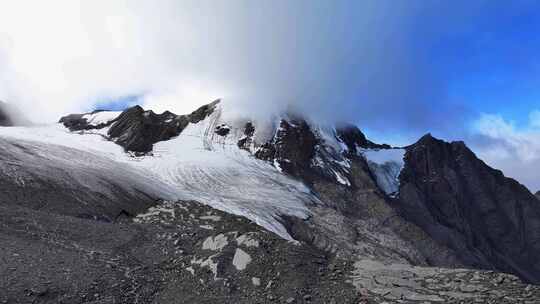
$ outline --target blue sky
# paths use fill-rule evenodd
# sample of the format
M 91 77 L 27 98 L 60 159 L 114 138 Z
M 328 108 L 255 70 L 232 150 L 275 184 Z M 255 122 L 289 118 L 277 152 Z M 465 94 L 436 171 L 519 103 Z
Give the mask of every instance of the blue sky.
M 122 111 L 128 108 L 142 103 L 142 95 L 125 95 L 127 96 L 113 97 L 105 97 L 97 100 L 92 104 L 90 106 L 89 111 L 96 110 Z

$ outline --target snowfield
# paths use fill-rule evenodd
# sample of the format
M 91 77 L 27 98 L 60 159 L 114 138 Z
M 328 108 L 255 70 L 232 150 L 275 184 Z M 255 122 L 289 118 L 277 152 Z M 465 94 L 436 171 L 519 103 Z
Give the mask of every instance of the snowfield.
M 21 127 L 0 128 L 0 137 L 13 143 L 22 143 L 50 161 L 46 166 L 58 167 L 76 177 L 82 172 L 93 172 L 78 179 L 83 183 L 93 183 L 90 176 L 102 173 L 124 182 L 128 189 L 139 189 L 167 200 L 195 200 L 220 210 L 245 217 L 286 239 L 292 239 L 279 219 L 282 214 L 302 218 L 309 216 L 308 206 L 321 203 L 304 184 L 283 174 L 278 165 L 257 159 L 249 152 L 238 148 L 237 141 L 244 136 L 242 123 L 227 123 L 228 133 L 225 137 L 215 133 L 216 127 L 224 124 L 221 107 L 219 106 L 210 116 L 196 124 L 189 124 L 180 135 L 170 140 L 156 143 L 150 155 L 137 157 L 125 152 L 123 148 L 106 138 L 108 128 L 78 132 L 71 132 L 61 124 Z M 363 149 L 358 152 L 366 158 L 380 188 L 388 195 L 395 195 L 399 188 L 399 174 L 403 166 L 404 149 L 385 149 L 375 150 Z M 333 164 L 330 168 L 337 182 L 347 186 L 352 185 L 344 173 L 350 172 L 350 164 L 341 154 L 346 146 L 336 138 L 335 129 L 315 126 L 314 130 L 325 143 L 325 150 L 317 152 L 331 157 Z M 97 126 L 114 120 L 121 112 L 98 112 L 84 115 L 89 124 Z M 269 130 L 265 128 L 256 128 L 258 141 L 263 143 Z M 320 160 L 321 155 L 317 154 L 313 161 Z M 21 153 L 16 148 L 10 153 Z
M 404 166 L 404 161 L 405 149 L 396 149 L 365 149 L 360 152 L 366 159 L 370 169 L 373 174 L 374 175 L 378 185 L 387 195 L 394 196 L 399 192 L 399 176 Z
M 172 200 L 195 200 L 220 210 L 245 217 L 288 240 L 293 240 L 279 220 L 281 215 L 289 215 L 305 218 L 309 215 L 307 205 L 320 203 L 305 185 L 284 175 L 269 163 L 254 158 L 249 153 L 238 148 L 235 143 L 244 134 L 238 129 L 232 129 L 230 134 L 225 137 L 215 134 L 214 129 L 220 122 L 221 111 L 217 110 L 213 114 L 197 124 L 190 124 L 178 137 L 155 144 L 152 156 L 134 157 L 124 152 L 123 148 L 104 138 L 105 129 L 80 133 L 72 133 L 60 124 L 26 127 L 0 128 L 0 136 L 6 140 L 16 142 L 24 140 L 26 145 L 34 146 L 36 152 L 46 156 L 54 145 L 84 151 L 85 153 L 74 153 L 72 149 L 67 153 L 56 153 L 50 156 L 51 162 L 49 166 L 65 166 L 66 170 L 75 171 L 85 167 L 96 169 L 101 168 L 88 155 L 107 158 L 112 162 L 100 165 L 121 168 L 118 174 L 126 178 L 136 178 L 142 182 L 135 185 L 145 188 L 150 193 L 159 193 L 161 198 Z M 103 114 L 95 118 L 91 122 L 103 121 Z M 68 165 L 75 162 L 76 166 Z
M 97 126 L 101 125 L 102 124 L 106 124 L 117 118 L 121 113 L 122 112 L 112 111 L 103 111 L 95 113 L 85 115 L 81 118 L 87 119 L 88 125 Z

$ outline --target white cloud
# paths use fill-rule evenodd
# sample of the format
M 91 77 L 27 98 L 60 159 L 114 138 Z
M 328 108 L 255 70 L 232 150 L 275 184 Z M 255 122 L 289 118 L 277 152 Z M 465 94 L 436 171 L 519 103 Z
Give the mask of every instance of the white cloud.
M 414 5 L 389 1 L 364 1 L 360 3 L 319 1 L 173 0 L 148 1 L 144 0 L 18 0 L 0 2 L 0 98 L 18 105 L 35 120 L 57 120 L 61 114 L 87 109 L 98 100 L 108 100 L 127 95 L 144 95 L 144 103 L 161 111 L 166 108 L 179 113 L 189 111 L 218 97 L 222 97 L 246 111 L 261 112 L 279 111 L 293 103 L 299 110 L 319 116 L 353 120 L 375 121 L 386 127 L 388 120 L 410 125 L 410 121 L 429 122 L 423 112 L 432 110 L 426 100 L 434 100 L 432 93 L 419 97 L 418 93 L 435 86 L 427 70 L 422 68 L 424 60 L 414 48 L 414 44 L 402 42 L 415 36 L 404 26 L 412 26 L 407 20 L 416 20 L 418 12 Z M 384 117 L 375 115 L 382 111 L 388 112 Z
M 540 168 L 540 112 L 536 110 L 531 112 L 529 121 L 527 125 L 522 127 L 517 127 L 516 123 L 504 119 L 501 115 L 493 114 L 482 114 L 478 120 L 474 123 L 474 131 L 476 135 L 472 141 L 471 145 L 480 158 L 487 162 L 491 166 L 501 170 L 508 176 L 512 177 L 524 184 L 532 191 L 536 191 L 540 190 L 540 175 L 538 175 L 538 168 Z
M 208 69 L 210 63 L 198 62 L 193 57 L 205 55 L 203 51 L 208 45 L 202 32 L 193 28 L 198 25 L 189 19 L 200 16 L 187 13 L 199 7 L 192 2 L 185 2 L 180 6 L 173 1 L 161 1 L 159 5 L 146 1 L 77 1 L 73 0 L 55 1 L 22 1 L 0 1 L 0 61 L 2 68 L 0 75 L 0 98 L 16 104 L 36 120 L 57 120 L 62 113 L 77 111 L 88 107 L 101 98 L 110 98 L 143 93 L 148 94 L 148 104 L 162 108 L 169 103 L 172 110 L 194 109 L 198 105 L 209 102 L 226 91 L 212 87 L 212 70 Z

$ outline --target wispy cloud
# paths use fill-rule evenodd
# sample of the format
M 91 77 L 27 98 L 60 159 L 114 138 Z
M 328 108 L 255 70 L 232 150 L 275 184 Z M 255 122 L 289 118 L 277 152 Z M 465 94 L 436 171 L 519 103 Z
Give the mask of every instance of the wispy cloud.
M 537 174 L 540 167 L 540 111 L 535 110 L 530 113 L 528 124 L 520 127 L 514 122 L 505 120 L 503 116 L 496 114 L 482 114 L 475 123 L 473 130 L 474 134 L 470 141 L 470 143 L 477 154 L 490 165 L 501 170 L 508 176 L 515 178 L 527 186 L 533 191 L 540 191 L 540 175 Z

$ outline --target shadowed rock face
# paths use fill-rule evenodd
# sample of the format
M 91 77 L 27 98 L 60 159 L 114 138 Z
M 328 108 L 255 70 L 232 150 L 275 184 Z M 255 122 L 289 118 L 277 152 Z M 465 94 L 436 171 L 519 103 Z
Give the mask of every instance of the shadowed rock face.
M 374 143 L 366 138 L 366 136 L 355 126 L 346 124 L 336 129 L 338 137 L 347 145 L 348 149 L 351 153 L 356 154 L 358 148 L 374 148 L 387 149 L 392 148 L 386 144 L 378 144 Z
M 540 199 L 540 191 L 537 191 L 535 194 L 536 197 Z
M 219 100 L 200 108 L 188 115 L 176 115 L 167 111 L 161 114 L 156 114 L 152 111 L 145 111 L 139 106 L 133 107 L 123 112 L 109 130 L 108 135 L 112 138 L 127 151 L 146 153 L 151 151 L 154 144 L 160 141 L 163 141 L 179 135 L 186 126 L 190 123 L 198 123 L 212 113 L 219 101 Z
M 396 208 L 409 220 L 421 227 L 433 238 L 450 248 L 454 249 L 463 263 L 476 268 L 493 269 L 517 274 L 528 281 L 540 283 L 540 203 L 536 197 L 515 180 L 505 177 L 501 171 L 493 169 L 479 159 L 461 142 L 448 143 L 426 135 L 413 145 L 407 148 L 405 159 L 405 167 L 400 176 L 400 195 Z
M 148 152 L 152 150 L 153 144 L 159 141 L 166 140 L 178 135 L 187 125 L 190 122 L 183 116 L 178 116 L 170 112 L 165 112 L 161 114 L 156 114 L 152 111 L 145 111 L 141 106 L 135 106 L 125 111 L 120 115 L 115 123 L 111 127 L 108 133 L 110 137 L 115 139 L 115 142 L 123 147 L 127 150 L 137 152 Z
M 71 114 L 61 118 L 58 123 L 61 123 L 71 131 L 78 131 L 85 130 L 100 129 L 110 125 L 117 120 L 112 120 L 108 122 L 103 123 L 94 125 L 89 123 L 87 119 L 84 117 L 86 114 Z M 95 114 L 106 111 L 96 110 L 87 114 Z
M 438 244 L 417 226 L 404 220 L 393 208 L 377 185 L 366 160 L 357 149 L 384 149 L 390 146 L 372 143 L 355 127 L 344 128 L 333 130 L 321 130 L 300 119 L 288 120 L 282 119 L 273 138 L 261 146 L 255 153 L 255 157 L 272 162 L 284 172 L 302 180 L 321 201 L 323 205 L 310 208 L 311 217 L 306 220 L 293 217 L 282 217 L 284 224 L 294 238 L 323 249 L 351 259 L 365 258 L 388 262 L 410 263 L 416 265 L 433 265 L 449 267 L 457 267 L 462 265 L 451 250 Z M 331 142 L 334 137 L 348 139 L 341 141 L 350 149 L 342 150 Z
M 72 114 L 62 117 L 59 122 L 72 131 L 78 131 L 98 129 L 110 127 L 107 134 L 109 138 L 113 140 L 127 151 L 138 153 L 147 153 L 152 151 L 153 145 L 158 142 L 168 140 L 179 135 L 186 126 L 190 123 L 197 123 L 203 120 L 213 112 L 220 100 L 217 100 L 207 105 L 205 105 L 188 115 L 177 115 L 171 112 L 167 111 L 161 114 L 157 114 L 150 110 L 146 112 L 141 106 L 134 106 L 124 111 L 116 118 L 109 121 L 98 124 L 92 124 L 87 120 L 86 116 L 90 114 L 96 114 L 104 111 L 95 111 L 90 113 L 76 114 Z M 221 132 L 225 132 L 224 128 Z
M 255 157 L 266 160 L 275 160 L 284 171 L 294 176 L 303 177 L 309 174 L 309 168 L 310 162 L 315 153 L 315 148 L 317 140 L 306 121 L 298 119 L 288 121 L 286 120 L 280 120 L 280 125 L 274 137 L 271 142 L 267 143 L 255 153 Z
M 322 180 L 335 181 L 336 172 L 351 182 L 351 175 L 339 162 L 345 160 L 345 156 L 325 142 L 318 129 L 314 129 L 306 120 L 297 117 L 290 119 L 282 119 L 279 126 L 272 139 L 262 145 L 255 153 L 255 157 L 263 160 L 272 161 L 276 164 L 286 173 L 301 179 L 308 184 L 312 185 Z M 355 125 L 344 125 L 335 129 L 335 137 L 347 146 L 348 159 L 356 158 L 359 162 L 364 160 L 356 156 L 358 148 L 373 149 L 390 149 L 389 145 L 372 143 L 365 136 Z M 246 136 L 238 145 L 245 146 L 244 142 L 250 138 L 247 132 Z M 353 183 L 351 185 L 354 189 L 358 186 Z

